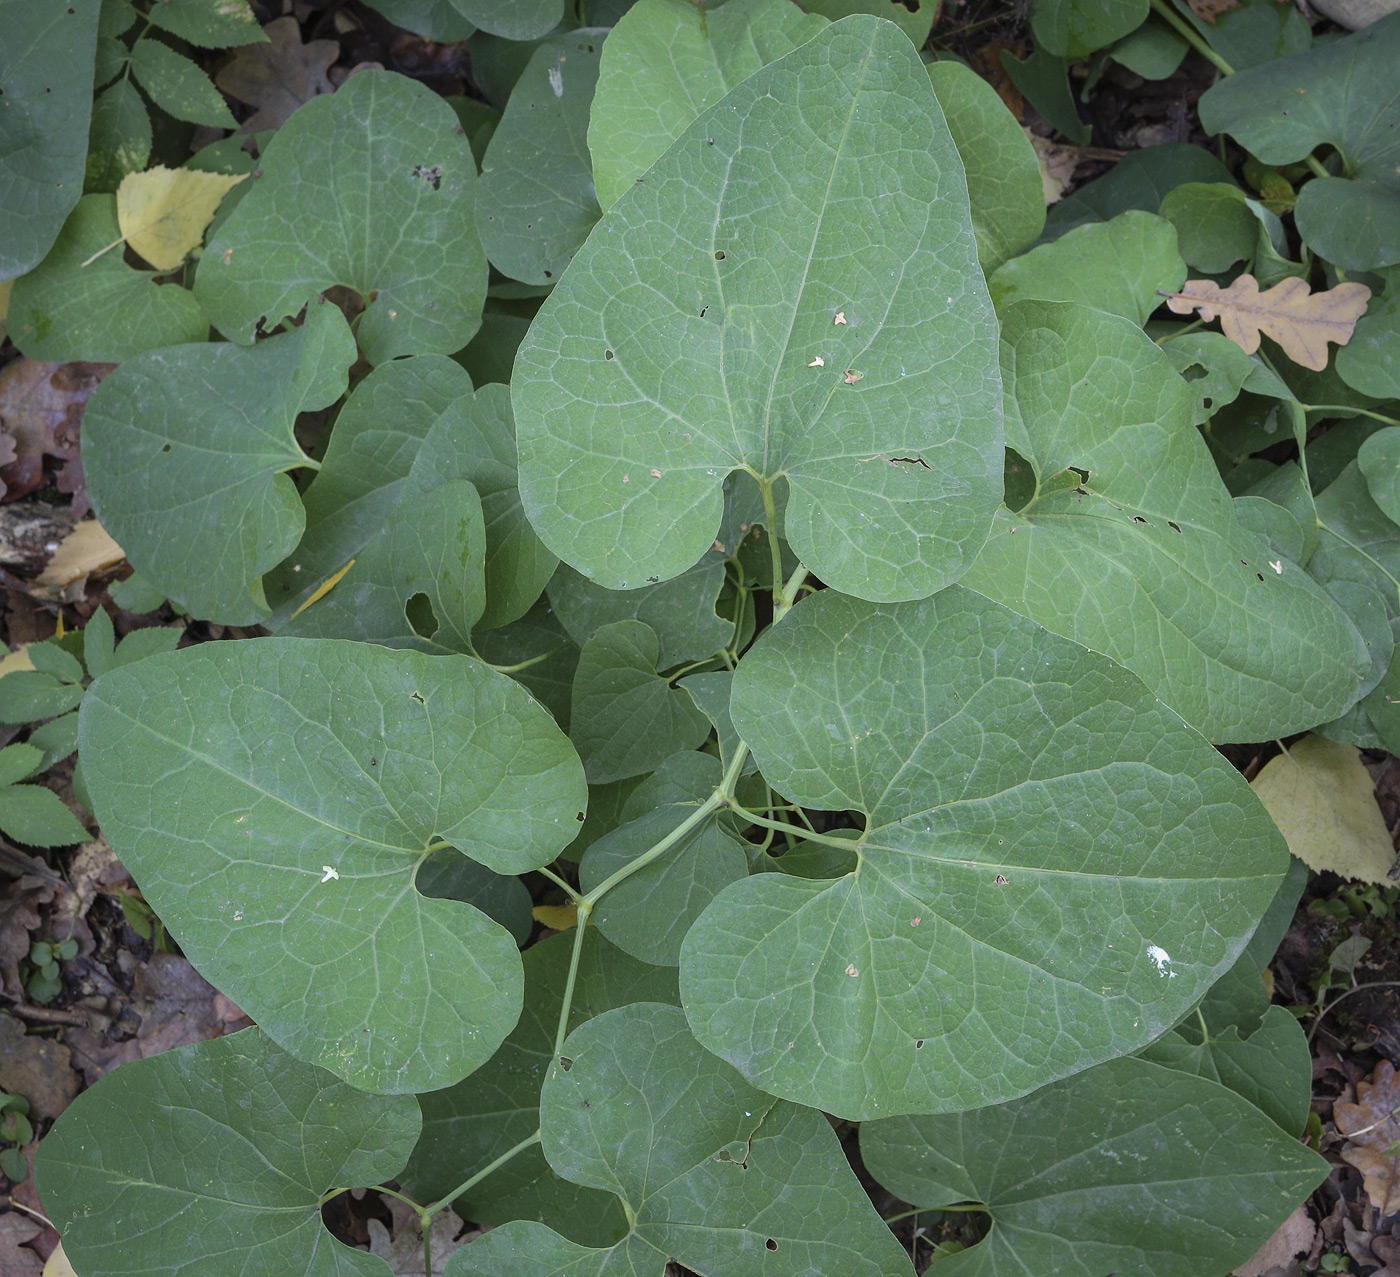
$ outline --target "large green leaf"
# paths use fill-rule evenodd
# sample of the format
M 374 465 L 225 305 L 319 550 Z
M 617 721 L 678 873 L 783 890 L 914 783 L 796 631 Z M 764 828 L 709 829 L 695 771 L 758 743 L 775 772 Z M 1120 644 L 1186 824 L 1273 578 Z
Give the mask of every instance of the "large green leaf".
M 691 926 L 722 888 L 749 875 L 745 846 L 714 818 L 696 827 L 670 850 L 608 891 L 596 905 L 592 917 L 604 935 L 623 950 L 648 963 L 672 966 L 679 964 L 682 939 Z M 589 892 L 668 835 L 714 792 L 722 777 L 719 759 L 693 751 L 674 755 L 631 793 L 622 809 L 622 824 L 589 846 L 580 863 L 580 885 Z
M 1179 290 L 1188 273 L 1178 248 L 1176 231 L 1169 220 L 1131 209 L 1106 222 L 1085 224 L 1004 264 L 992 275 L 988 286 L 999 311 L 1026 299 L 1073 302 L 1124 317 L 1141 326 L 1161 302 L 1161 292 Z
M 1316 499 L 1316 514 L 1319 532 L 1317 546 L 1307 568 L 1317 581 L 1332 590 L 1340 582 L 1353 582 L 1368 586 L 1381 596 L 1392 618 L 1400 619 L 1400 529 L 1373 497 L 1359 462 L 1353 461 Z
M 394 1176 L 403 1165 L 419 1132 L 420 1114 L 412 1096 L 365 1095 L 323 1070 L 289 1057 L 256 1027 L 124 1065 L 78 1097 L 43 1142 L 35 1170 L 70 1263 L 90 1277 L 137 1277 L 145 1274 L 198 1272 L 205 1277 L 241 1277 L 275 1273 L 283 1277 L 390 1277 L 385 1262 L 337 1242 L 322 1224 L 321 1207 L 327 1195 L 341 1188 L 372 1186 Z
M 1281 838 L 1236 772 L 1122 667 L 958 586 L 920 603 L 877 607 L 825 591 L 804 602 L 753 646 L 735 676 L 730 713 L 773 788 L 805 808 L 859 812 L 856 872 L 825 881 L 763 873 L 727 888 L 688 933 L 682 952 L 680 988 L 698 1039 L 768 1091 L 853 1119 L 990 1105 L 1144 1045 L 1173 1024 L 1234 960 L 1272 897 L 1287 863 Z
M 1289 57 L 1255 66 L 1218 82 L 1199 102 L 1202 124 L 1211 132 L 1228 132 L 1263 163 L 1281 165 L 1304 159 L 1317 147 L 1330 144 L 1341 154 L 1345 176 L 1316 178 L 1302 188 L 1294 213 L 1299 233 L 1321 256 L 1348 269 L 1371 269 L 1400 263 L 1400 100 L 1393 89 L 1394 69 L 1400 62 L 1400 14 L 1392 14 L 1354 34 Z
M 279 638 L 199 647 L 147 659 L 101 676 L 83 700 L 80 743 L 86 777 L 104 831 L 152 905 L 202 973 L 246 1009 L 283 1048 L 366 1089 L 395 1093 L 452 1084 L 489 1058 L 519 1016 L 521 963 L 511 935 L 467 904 L 420 896 L 412 883 L 432 844 L 442 839 L 496 872 L 514 874 L 549 862 L 573 836 L 586 798 L 580 765 L 562 734 L 522 688 L 470 658 L 434 658 L 359 644 Z
M 735 469 L 789 489 L 785 534 L 794 549 L 829 585 L 876 598 L 923 597 L 962 573 L 981 542 L 1002 483 L 998 381 L 992 350 L 994 323 L 977 265 L 962 169 L 923 66 L 899 30 L 875 18 L 846 18 L 752 76 L 697 119 L 600 222 L 562 283 L 545 302 L 518 354 L 513 385 L 524 508 L 546 544 L 583 574 L 613 589 L 633 587 L 683 573 L 711 546 L 722 517 L 724 479 Z M 821 146 L 775 147 L 774 138 L 821 137 Z
M 360 294 L 367 306 L 355 332 L 361 348 L 373 364 L 421 350 L 448 354 L 464 346 L 478 328 L 485 293 L 486 265 L 474 222 L 476 165 L 454 111 L 427 87 L 392 72 L 366 71 L 353 76 L 338 92 L 308 101 L 271 139 L 260 161 L 261 176 L 207 245 L 195 281 L 195 292 L 214 325 L 234 342 L 251 343 L 259 324 L 270 330 L 326 289 L 340 284 Z
M 966 170 L 980 265 L 988 275 L 1009 258 L 1027 249 L 1038 238 L 1045 221 L 1045 201 L 1037 156 L 1020 125 L 988 81 L 957 62 L 939 62 L 928 65 L 931 82 Z
M 15 344 L 30 358 L 55 361 L 91 360 L 115 363 L 156 348 L 205 341 L 209 326 L 192 294 L 181 286 L 156 286 L 152 272 L 133 269 L 116 250 L 93 256 L 121 239 L 113 196 L 91 195 L 78 202 L 44 261 L 14 284 L 6 321 Z
M 570 732 L 591 783 L 604 783 L 650 772 L 660 760 L 680 750 L 696 748 L 709 733 L 710 723 L 685 691 L 674 688 L 656 674 L 659 644 L 654 632 L 641 621 L 625 620 L 602 626 L 583 647 L 574 681 Z
M 606 1012 L 573 1031 L 565 1042 L 563 1062 L 551 1066 L 540 1095 L 544 1153 L 557 1173 L 569 1181 L 615 1194 L 633 1222 L 625 1238 L 609 1249 L 589 1249 L 539 1224 L 517 1220 L 493 1230 L 453 1256 L 444 1276 L 529 1277 L 635 1274 L 639 1277 L 661 1277 L 669 1257 L 697 1272 L 737 1277 L 806 1277 L 810 1273 L 903 1277 L 913 1271 L 906 1255 L 864 1195 L 825 1116 L 763 1094 L 695 1043 L 679 1008 L 643 1002 Z
M 562 932 L 530 948 L 524 953 L 525 1001 L 520 1020 L 491 1061 L 456 1086 L 421 1096 L 423 1134 L 400 1180 L 407 1191 L 426 1201 L 442 1196 L 540 1127 L 540 1090 L 550 1063 L 574 935 Z M 626 1232 L 625 1217 L 615 1196 L 559 1178 L 538 1147 L 523 1152 L 472 1191 L 456 1209 L 479 1223 L 492 1226 L 519 1218 L 533 1218 L 585 1245 L 610 1245 Z M 569 1030 L 608 1010 L 637 1002 L 679 1003 L 675 971 L 637 961 L 591 931 L 584 943 L 570 1010 Z
M 1357 325 L 1350 342 L 1336 353 L 1335 370 L 1348 385 L 1366 395 L 1381 399 L 1400 399 L 1400 268 L 1382 272 L 1387 281 L 1384 295 L 1372 298 L 1367 310 Z
M 310 307 L 304 326 L 251 347 L 203 343 L 152 351 L 125 362 L 94 393 L 83 421 L 83 460 L 89 491 L 100 518 L 144 577 L 195 616 L 235 626 L 258 623 L 269 615 L 260 578 L 294 549 L 305 525 L 302 503 L 287 472 L 307 463 L 292 430 L 297 413 L 329 406 L 343 393 L 356 350 L 347 324 L 334 305 Z
M 940 8 L 936 0 L 812 0 L 806 7 L 813 13 L 820 14 L 833 21 L 856 14 L 870 14 L 896 23 L 916 46 L 924 46 Z
M 537 39 L 553 30 L 563 17 L 564 0 L 450 0 L 454 7 L 467 19 L 481 30 L 511 41 L 525 41 Z
M 1056 1273 L 1071 1277 L 1136 1276 L 1191 1277 L 1228 1270 L 1248 1258 L 1327 1174 L 1327 1162 L 1279 1129 L 1259 1111 L 1219 1084 L 1132 1058 L 1104 1064 L 1019 1101 L 956 1115 L 896 1118 L 867 1124 L 860 1133 L 864 1163 L 882 1184 L 916 1205 L 934 1207 L 968 1200 L 984 1204 L 993 1221 L 987 1238 L 971 1249 L 938 1261 L 947 1277 L 1020 1277 L 1027 1273 Z
M 557 281 L 600 216 L 587 140 L 590 112 L 606 30 L 580 30 L 541 43 L 517 82 L 483 159 L 478 201 L 477 225 L 487 257 L 498 270 L 514 279 L 541 285 Z
M 0 219 L 5 227 L 0 237 L 0 282 L 24 274 L 43 259 L 82 192 L 91 108 L 99 0 L 68 0 L 64 3 L 35 3 L 31 0 L 0 0 L 0 100 Z
M 1039 491 L 1019 513 L 1002 509 L 992 536 L 965 583 L 1129 667 L 1160 697 L 1213 741 L 1251 741 L 1284 735 L 1327 720 L 1349 706 L 1370 663 L 1361 639 L 1331 601 L 1296 566 L 1271 557 L 1267 545 L 1240 525 L 1205 445 L 1191 424 L 1195 396 L 1161 351 L 1130 322 L 1070 304 L 1023 303 L 1003 315 L 1004 369 L 1009 404 L 1025 433 L 1007 440 L 1035 469 Z
M 1031 25 L 1038 44 L 1055 55 L 1072 59 L 1079 59 L 1096 50 L 1107 47 L 1140 27 L 1149 14 L 1149 6 L 1146 0 L 1036 0 Z
M 683 0 L 638 0 L 619 21 L 604 52 L 588 135 L 598 202 L 607 210 L 659 158 L 693 120 L 751 74 L 805 42 L 825 25 L 824 19 L 806 14 L 788 0 L 734 0 L 714 10 Z

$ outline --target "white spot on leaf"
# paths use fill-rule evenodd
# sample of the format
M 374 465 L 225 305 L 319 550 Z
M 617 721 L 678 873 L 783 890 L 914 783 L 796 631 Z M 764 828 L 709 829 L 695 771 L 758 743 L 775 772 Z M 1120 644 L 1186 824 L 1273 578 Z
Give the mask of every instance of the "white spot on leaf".
M 806 366 L 811 367 L 824 367 L 825 363 L 824 356 L 818 355 Z
M 848 322 L 844 311 L 838 311 L 833 321 L 833 325 L 847 325 Z
M 548 69 L 548 77 L 550 85 L 556 98 L 562 98 L 563 90 L 562 72 L 558 67 Z
M 1283 565 L 1282 560 L 1274 561 L 1269 561 L 1269 565 L 1276 573 L 1281 575 L 1283 571 Z
M 322 883 L 326 883 L 332 880 L 338 880 L 340 876 L 337 870 L 333 867 L 329 865 L 323 865 L 323 874 L 321 880 Z
M 1150 945 L 1147 951 L 1149 957 L 1157 967 L 1160 976 L 1167 978 L 1176 978 L 1177 973 L 1170 970 L 1172 960 L 1167 952 L 1157 945 Z

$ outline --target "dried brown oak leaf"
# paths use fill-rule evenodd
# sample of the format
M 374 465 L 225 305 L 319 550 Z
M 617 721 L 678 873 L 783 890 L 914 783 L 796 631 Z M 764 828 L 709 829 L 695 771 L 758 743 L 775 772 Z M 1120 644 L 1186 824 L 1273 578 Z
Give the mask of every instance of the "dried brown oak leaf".
M 1329 342 L 1344 346 L 1349 341 L 1359 318 L 1365 311 L 1372 292 L 1363 284 L 1350 281 L 1313 295 L 1308 282 L 1292 276 L 1261 293 L 1255 277 L 1244 273 L 1223 289 L 1211 280 L 1188 280 L 1177 293 L 1167 295 L 1167 306 L 1175 313 L 1185 315 L 1197 310 L 1206 323 L 1220 318 L 1223 334 L 1251 355 L 1259 349 L 1261 332 L 1276 342 L 1291 361 L 1316 372 L 1327 368 Z
M 78 461 L 80 425 L 86 403 L 102 380 L 117 365 L 110 363 L 53 363 L 20 358 L 0 372 L 0 431 L 13 442 L 15 458 L 0 468 L 3 499 L 12 500 L 40 487 L 45 480 L 44 458 L 47 454 L 65 463 L 59 478 L 60 489 L 74 493 L 75 518 L 87 511 L 87 495 L 80 483 L 65 483 L 64 476 L 81 475 Z
M 215 75 L 215 82 L 222 91 L 257 110 L 237 131 L 246 134 L 278 129 L 306 101 L 334 90 L 325 73 L 338 57 L 341 49 L 336 41 L 318 39 L 304 45 L 296 18 L 288 16 L 277 19 L 263 28 L 270 41 L 239 47 L 231 61 Z
M 1241 0 L 1187 0 L 1188 5 L 1194 14 L 1203 21 L 1213 25 L 1221 14 L 1240 7 Z
M 1400 1209 L 1400 1157 L 1396 1156 L 1400 1135 L 1400 1080 L 1392 1063 L 1383 1060 L 1375 1069 L 1372 1081 L 1357 1083 L 1357 1103 L 1336 1102 L 1332 1109 L 1337 1130 L 1349 1138 L 1341 1152 L 1342 1158 L 1362 1172 L 1367 1196 L 1382 1217 Z

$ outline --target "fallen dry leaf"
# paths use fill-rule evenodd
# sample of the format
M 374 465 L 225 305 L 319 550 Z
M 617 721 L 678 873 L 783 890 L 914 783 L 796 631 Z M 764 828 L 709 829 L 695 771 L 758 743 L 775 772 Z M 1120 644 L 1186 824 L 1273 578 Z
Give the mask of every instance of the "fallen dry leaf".
M 51 1254 L 43 1269 L 43 1277 L 78 1277 L 71 1264 L 67 1261 L 61 1241 Z
M 6 1277 L 41 1277 L 44 1270 L 44 1261 L 38 1253 L 24 1244 L 36 1239 L 43 1231 L 43 1224 L 18 1211 L 11 1210 L 0 1213 L 0 1272 Z
M 1371 1082 L 1357 1083 L 1357 1103 L 1336 1102 L 1332 1108 L 1335 1125 L 1348 1139 L 1341 1152 L 1342 1158 L 1362 1172 L 1367 1196 L 1380 1214 L 1385 1216 L 1400 1208 L 1400 1160 L 1390 1150 L 1400 1142 L 1400 1121 L 1396 1115 L 1400 1107 L 1400 1080 L 1391 1061 L 1382 1061 L 1376 1068 Z
M 1043 195 L 1047 206 L 1053 205 L 1062 198 L 1072 179 L 1080 158 L 1080 148 L 1055 142 L 1036 134 L 1028 127 L 1024 131 L 1035 152 L 1042 181 Z
M 4 499 L 12 500 L 40 487 L 44 481 L 44 456 L 49 455 L 71 464 L 78 458 L 80 423 L 87 401 L 105 376 L 117 365 L 109 363 L 53 363 L 20 358 L 0 373 L 0 431 L 13 442 L 14 459 L 0 469 Z M 82 493 L 83 513 L 87 511 L 85 489 Z
M 78 1093 L 78 1079 L 71 1067 L 71 1055 L 66 1047 L 48 1037 L 26 1033 L 24 1026 L 16 1017 L 0 1010 L 0 1089 L 23 1096 L 30 1102 L 30 1119 L 36 1123 L 59 1116 Z
M 1389 884 L 1387 874 L 1395 861 L 1393 844 L 1375 797 L 1374 785 L 1355 746 L 1338 743 L 1316 735 L 1308 735 L 1267 764 L 1251 784 L 1285 838 L 1291 852 L 1311 868 L 1330 871 L 1355 880 Z
M 1202 21 L 1213 25 L 1221 14 L 1240 7 L 1241 0 L 1187 0 L 1189 7 Z
M 244 134 L 280 128 L 299 107 L 316 96 L 333 91 L 325 72 L 337 60 L 340 50 L 336 41 L 316 40 L 304 45 L 296 18 L 285 15 L 264 27 L 270 42 L 239 47 L 230 63 L 215 75 L 215 82 L 222 91 L 257 110 L 237 131 Z
M 202 244 L 204 234 L 228 191 L 246 179 L 248 174 L 232 175 L 189 169 L 172 169 L 159 165 L 143 172 L 127 174 L 119 185 L 116 195 L 119 228 L 128 245 L 158 271 L 177 270 L 191 251 Z
M 19 972 L 19 962 L 28 955 L 31 944 L 31 934 L 43 926 L 37 908 L 52 901 L 57 889 L 54 884 L 44 882 L 32 875 L 24 874 L 8 888 L 4 897 L 0 899 L 0 988 L 11 1001 L 22 1002 L 27 999 Z
M 1276 342 L 1291 361 L 1316 372 L 1327 368 L 1329 343 L 1346 346 L 1372 294 L 1365 285 L 1350 281 L 1315 295 L 1305 280 L 1291 276 L 1261 293 L 1256 278 L 1244 273 L 1224 289 L 1211 280 L 1187 280 L 1179 292 L 1167 296 L 1167 306 L 1175 313 L 1184 315 L 1196 310 L 1206 323 L 1220 318 L 1223 334 L 1251 355 L 1259 349 L 1261 332 Z
M 1278 1229 L 1250 1259 L 1232 1271 L 1232 1277 L 1264 1277 L 1272 1269 L 1285 1267 L 1298 1256 L 1310 1250 L 1318 1229 L 1304 1206 L 1299 1206 Z
M 44 570 L 35 580 L 30 591 L 35 597 L 52 599 L 64 596 L 69 587 L 79 582 L 85 583 L 89 575 L 123 562 L 125 555 L 121 548 L 96 520 L 88 520 L 77 524 L 58 546 Z
M 385 1260 L 395 1277 L 420 1277 L 424 1272 L 424 1254 L 422 1233 L 417 1213 L 405 1203 L 392 1199 L 386 1199 L 393 1218 L 392 1237 L 389 1229 L 377 1219 L 368 1219 L 367 1226 L 370 1237 L 370 1253 Z M 428 1234 L 433 1273 L 441 1273 L 449 1257 L 469 1240 L 480 1234 L 475 1230 L 460 1242 L 455 1239 L 464 1226 L 462 1221 L 449 1207 L 433 1217 Z

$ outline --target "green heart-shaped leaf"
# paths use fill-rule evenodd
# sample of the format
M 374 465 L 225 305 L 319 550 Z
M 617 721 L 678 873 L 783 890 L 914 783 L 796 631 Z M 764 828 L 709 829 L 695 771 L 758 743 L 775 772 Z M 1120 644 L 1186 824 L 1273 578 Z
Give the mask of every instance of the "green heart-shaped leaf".
M 724 479 L 736 469 L 789 490 L 784 534 L 803 561 L 835 587 L 873 598 L 923 597 L 960 575 L 981 542 L 1001 486 L 1000 415 L 992 317 L 977 264 L 961 166 L 922 64 L 898 28 L 873 18 L 851 18 L 823 29 L 814 39 L 751 76 L 696 120 L 604 217 L 540 311 L 517 357 L 513 388 L 524 507 L 546 545 L 585 575 L 615 590 L 635 587 L 685 572 L 710 548 L 722 520 Z M 774 138 L 820 138 L 820 145 L 774 145 Z
M 991 1231 L 977 1246 L 939 1261 L 949 1277 L 1006 1277 L 1055 1272 L 1081 1277 L 1150 1272 L 1156 1277 L 1198 1277 L 1205 1272 L 1228 1271 L 1248 1258 L 1327 1174 L 1327 1163 L 1234 1093 L 1215 1083 L 1130 1058 L 1104 1064 L 1018 1101 L 945 1116 L 896 1118 L 867 1124 L 860 1132 L 864 1163 L 882 1184 L 917 1206 L 941 1206 L 969 1200 L 984 1204 L 992 1219 Z
M 586 798 L 581 767 L 564 737 L 524 689 L 467 657 L 435 658 L 347 642 L 277 639 L 197 647 L 111 671 L 93 685 L 83 703 L 80 742 L 86 778 L 104 830 L 151 904 L 204 975 L 247 1010 L 283 1048 L 366 1089 L 388 1092 L 424 1090 L 453 1083 L 488 1059 L 520 1014 L 521 961 L 510 934 L 466 903 L 426 898 L 414 890 L 414 874 L 441 839 L 497 872 L 515 874 L 548 863 L 574 835 Z M 151 791 L 155 783 L 178 786 L 180 796 L 161 800 L 174 819 L 151 819 Z
M 257 624 L 269 615 L 260 578 L 294 549 L 305 525 L 301 499 L 286 472 L 308 463 L 292 429 L 298 413 L 331 405 L 344 391 L 356 347 L 339 309 L 322 303 L 309 309 L 304 326 L 250 348 L 204 343 L 153 351 L 122 363 L 91 398 L 83 423 L 83 458 L 89 493 L 101 520 L 145 578 L 195 616 L 231 625 Z
M 1003 315 L 1004 377 L 1024 436 L 1007 440 L 1036 470 L 1038 491 L 1017 513 L 1003 508 L 984 551 L 964 581 L 967 585 L 1128 666 L 1162 699 L 1213 741 L 1269 740 L 1325 721 L 1350 706 L 1371 663 L 1363 642 L 1332 601 L 1297 567 L 1271 556 L 1267 545 L 1241 526 L 1209 453 L 1191 423 L 1195 396 L 1158 347 L 1130 322 L 1078 305 L 1023 303 Z
M 735 1070 L 698 1047 L 679 1008 L 642 1002 L 606 1012 L 571 1032 L 544 1082 L 540 1106 L 544 1153 L 557 1173 L 569 1181 L 610 1192 L 622 1201 L 632 1227 L 622 1240 L 609 1249 L 589 1249 L 539 1224 L 516 1220 L 492 1231 L 452 1257 L 444 1276 L 533 1277 L 567 1273 L 574 1277 L 622 1273 L 661 1277 L 669 1257 L 699 1272 L 780 1277 L 839 1272 L 854 1277 L 907 1277 L 910 1262 L 861 1189 L 829 1124 L 822 1114 L 777 1100 L 747 1085 Z
M 730 712 L 772 787 L 805 808 L 857 812 L 856 871 L 825 881 L 762 873 L 725 889 L 686 936 L 680 985 L 687 1014 L 701 1042 L 766 1090 L 852 1119 L 990 1105 L 1146 1044 L 1176 1021 L 1230 964 L 1272 897 L 1286 863 L 1281 837 L 1236 772 L 1123 668 L 957 586 L 921 603 L 875 607 L 827 591 L 805 601 L 749 649 L 735 677 Z
M 245 1031 L 125 1064 L 78 1097 L 44 1141 L 35 1170 L 70 1262 L 86 1274 L 130 1274 L 194 1269 L 209 1277 L 244 1277 L 255 1272 L 301 1277 L 389 1277 L 387 1264 L 334 1239 L 322 1223 L 321 1208 L 328 1194 L 343 1188 L 372 1186 L 394 1176 L 408 1158 L 421 1123 L 414 1097 L 364 1094 L 321 1069 L 289 1057 L 255 1027 Z
M 474 227 L 476 164 L 453 110 L 427 87 L 394 73 L 369 70 L 351 77 L 339 91 L 307 101 L 271 139 L 260 161 L 261 176 L 206 246 L 193 289 L 213 325 L 235 342 L 251 343 L 260 324 L 268 331 L 334 284 L 356 291 L 367 305 L 355 332 L 361 348 L 373 364 L 418 351 L 448 354 L 464 346 L 478 328 L 486 287 L 486 262 Z

